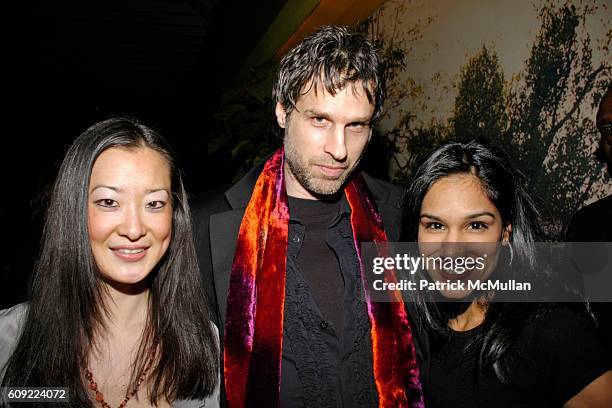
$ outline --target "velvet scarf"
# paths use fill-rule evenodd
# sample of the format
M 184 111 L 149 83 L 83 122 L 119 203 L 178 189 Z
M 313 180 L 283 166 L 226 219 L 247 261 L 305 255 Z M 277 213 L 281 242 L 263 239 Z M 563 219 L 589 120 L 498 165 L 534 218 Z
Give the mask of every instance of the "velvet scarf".
M 284 151 L 280 148 L 266 163 L 257 181 L 241 223 L 231 272 L 226 311 L 224 351 L 224 375 L 227 398 L 230 408 L 247 407 L 279 407 L 283 327 L 289 211 L 283 173 Z M 369 319 L 373 361 L 373 374 L 378 394 L 380 407 L 403 407 L 420 408 L 424 406 L 416 355 L 407 314 L 401 297 L 392 291 L 390 302 L 375 302 L 370 299 L 369 291 L 364 290 Z M 345 188 L 344 193 L 351 209 L 351 224 L 364 287 L 368 284 L 360 253 L 360 242 L 377 242 L 381 256 L 385 256 L 387 239 L 382 220 L 365 182 L 360 175 L 355 175 Z

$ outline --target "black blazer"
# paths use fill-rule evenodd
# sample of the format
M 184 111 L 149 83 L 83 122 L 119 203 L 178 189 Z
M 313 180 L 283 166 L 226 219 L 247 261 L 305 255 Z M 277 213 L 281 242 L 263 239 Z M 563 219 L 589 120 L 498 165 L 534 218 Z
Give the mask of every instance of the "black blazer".
M 226 305 L 230 276 L 239 230 L 244 212 L 247 206 L 258 177 L 263 169 L 263 164 L 252 170 L 230 188 L 222 187 L 191 199 L 192 221 L 197 255 L 206 293 L 212 314 L 211 318 L 219 328 L 221 352 L 221 360 L 223 359 L 223 351 Z M 375 200 L 379 211 L 383 218 L 384 227 L 389 241 L 392 242 L 400 240 L 403 195 L 405 190 L 397 186 L 361 173 Z M 418 360 L 423 361 L 422 345 L 423 341 L 420 337 L 421 330 L 413 325 L 413 338 Z M 221 407 L 227 407 L 223 377 L 221 383 Z M 411 315 L 410 306 L 407 302 L 406 306 L 410 317 Z M 223 362 L 221 361 L 221 375 L 223 376 Z
M 239 181 L 228 189 L 220 188 L 192 199 L 191 204 L 196 250 L 205 288 L 213 319 L 219 328 L 220 334 L 223 340 L 225 317 L 225 312 L 230 276 L 238 234 L 243 215 L 258 177 L 263 169 L 263 165 L 253 169 Z M 385 229 L 389 241 L 399 241 L 401 229 L 401 206 L 403 198 L 403 189 L 392 184 L 371 177 L 364 173 L 362 174 L 375 200 L 383 219 Z

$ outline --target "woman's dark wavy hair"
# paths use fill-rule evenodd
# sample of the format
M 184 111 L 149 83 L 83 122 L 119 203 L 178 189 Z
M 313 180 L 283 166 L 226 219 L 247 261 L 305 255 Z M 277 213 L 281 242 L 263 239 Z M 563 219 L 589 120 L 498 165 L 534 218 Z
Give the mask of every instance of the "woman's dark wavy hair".
M 55 182 L 46 216 L 40 252 L 36 265 L 31 298 L 21 337 L 8 363 L 3 386 L 61 386 L 69 388 L 71 404 L 75 406 L 92 406 L 90 396 L 83 381 L 89 355 L 100 334 L 104 331 L 103 318 L 108 312 L 104 299 L 105 290 L 91 250 L 88 231 L 87 212 L 89 182 L 94 163 L 101 153 L 110 148 L 138 149 L 149 148 L 161 153 L 167 161 L 171 174 L 172 198 L 172 237 L 167 252 L 148 278 L 150 294 L 148 320 L 133 367 L 129 389 L 133 389 L 153 347 L 158 346 L 159 363 L 151 372 L 150 403 L 155 404 L 160 398 L 177 399 L 202 399 L 211 394 L 217 384 L 219 352 L 200 278 L 192 235 L 189 206 L 180 171 L 176 167 L 170 147 L 161 135 L 134 120 L 120 117 L 98 122 L 83 132 L 70 147 L 64 159 Z
M 522 260 L 532 260 L 535 253 L 535 241 L 542 235 L 538 226 L 540 217 L 534 203 L 523 186 L 520 174 L 513 168 L 505 154 L 499 147 L 482 140 L 475 140 L 467 143 L 456 142 L 444 144 L 431 152 L 413 174 L 407 188 L 404 211 L 405 217 L 404 227 L 407 240 L 417 241 L 421 206 L 426 193 L 435 182 L 447 176 L 462 174 L 472 174 L 480 180 L 488 197 L 498 209 L 504 225 L 512 224 L 511 242 L 516 243 L 515 254 Z
M 537 258 L 535 242 L 542 237 L 539 214 L 534 203 L 523 186 L 523 178 L 512 166 L 509 159 L 501 149 L 483 139 L 465 143 L 451 142 L 434 149 L 413 174 L 408 184 L 404 205 L 404 241 L 417 241 L 422 202 L 430 187 L 437 181 L 445 177 L 462 174 L 471 174 L 479 179 L 486 194 L 499 211 L 504 226 L 511 225 L 510 243 L 514 252 L 510 272 L 515 274 L 512 278 L 520 281 L 549 282 L 552 275 L 551 269 L 534 267 L 534 263 Z M 476 370 L 494 371 L 501 381 L 506 381 L 508 367 L 502 359 L 527 322 L 546 312 L 550 305 L 527 302 L 505 302 L 497 300 L 488 304 L 483 328 L 469 345 L 479 350 L 479 360 L 476 365 Z M 450 333 L 447 321 L 466 309 L 472 299 L 457 303 L 447 302 L 436 302 L 432 295 L 415 293 L 414 306 L 419 320 L 432 339 L 432 344 L 447 339 Z M 500 262 L 508 260 L 507 253 L 503 253 Z M 523 273 L 531 273 L 529 279 L 521 277 Z

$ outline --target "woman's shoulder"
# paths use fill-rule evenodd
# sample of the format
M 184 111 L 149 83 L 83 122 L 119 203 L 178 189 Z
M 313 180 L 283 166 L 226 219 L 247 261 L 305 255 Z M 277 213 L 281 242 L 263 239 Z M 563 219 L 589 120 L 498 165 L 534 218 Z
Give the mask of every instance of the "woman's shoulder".
M 586 312 L 569 305 L 552 304 L 538 312 L 527 326 L 525 333 L 526 347 L 524 356 L 530 358 L 538 367 L 543 378 L 547 378 L 546 385 L 556 401 L 562 403 L 568 400 L 601 375 L 612 368 L 612 355 L 597 331 L 593 321 Z
M 29 303 L 27 302 L 23 302 L 6 309 L 0 310 L 0 319 L 2 319 L 8 316 L 14 316 L 18 315 L 23 314 L 27 311 Z
M 28 309 L 28 303 L 20 303 L 8 309 L 0 310 L 0 348 L 4 341 L 5 337 L 9 340 L 15 341 L 16 334 L 20 331 L 24 321 L 24 319 Z
M 218 372 L 217 384 L 216 388 L 210 396 L 203 400 L 181 400 L 173 402 L 173 408 L 218 408 L 220 405 L 220 382 L 221 380 Z M 214 322 L 210 321 L 211 326 L 215 335 L 215 340 L 218 348 L 219 346 L 219 330 Z
M 599 347 L 600 340 L 594 322 L 585 310 L 568 305 L 554 304 L 539 305 L 528 319 L 524 327 L 521 340 L 531 345 L 541 357 L 549 356 L 553 359 L 563 351 L 567 351 L 583 344 L 588 343 L 593 346 L 590 350 L 604 352 L 605 348 Z
M 219 343 L 219 330 L 216 324 L 212 321 L 210 321 L 211 326 L 215 335 L 217 343 Z
M 23 324 L 28 308 L 28 303 L 20 303 L 8 309 L 0 310 L 0 378 L 2 378 L 5 367 L 19 339 Z
M 594 322 L 587 312 L 586 308 L 582 306 L 575 306 L 551 303 L 552 304 L 540 306 L 532 318 L 530 325 L 537 336 L 544 337 L 549 341 L 552 335 L 560 340 L 568 340 L 573 337 L 578 337 L 582 338 L 585 334 L 596 333 L 596 328 Z

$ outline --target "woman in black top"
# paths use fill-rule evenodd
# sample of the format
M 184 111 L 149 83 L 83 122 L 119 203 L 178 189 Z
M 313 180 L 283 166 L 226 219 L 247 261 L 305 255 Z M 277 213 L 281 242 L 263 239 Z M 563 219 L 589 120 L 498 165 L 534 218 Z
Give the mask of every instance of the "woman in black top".
M 586 308 L 552 303 L 504 302 L 502 292 L 464 290 L 443 290 L 439 292 L 417 293 L 414 304 L 419 323 L 427 337 L 422 376 L 428 407 L 612 407 L 612 368 L 610 354 L 596 334 Z M 468 278 L 486 281 L 510 264 L 509 270 L 526 270 L 540 278 L 552 277 L 550 270 L 534 266 L 535 244 L 538 234 L 539 217 L 517 174 L 502 151 L 486 143 L 474 142 L 467 143 L 449 143 L 435 150 L 414 173 L 408 185 L 405 207 L 405 241 L 418 241 L 422 250 L 451 256 L 477 243 L 491 243 L 497 249 L 489 254 L 487 266 L 477 275 Z M 430 281 L 465 281 L 466 276 L 433 267 L 428 272 Z

